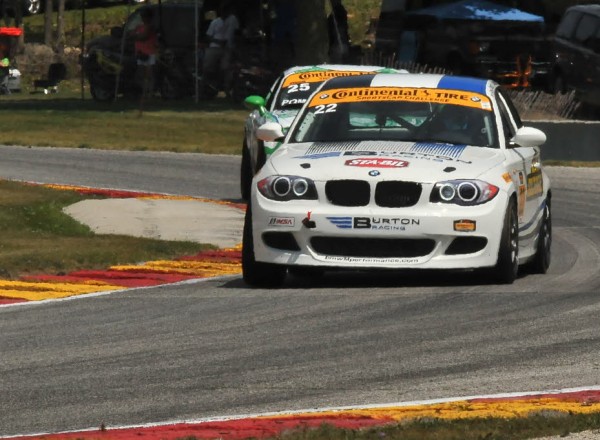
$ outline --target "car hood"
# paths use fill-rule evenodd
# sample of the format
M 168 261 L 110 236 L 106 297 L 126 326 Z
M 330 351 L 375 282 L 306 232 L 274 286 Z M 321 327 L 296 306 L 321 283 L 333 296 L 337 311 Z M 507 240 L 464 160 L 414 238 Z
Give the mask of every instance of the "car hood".
M 381 179 L 398 179 L 428 183 L 433 183 L 442 180 L 465 178 L 475 178 L 503 162 L 506 158 L 503 150 L 490 148 L 440 143 L 390 142 L 381 142 L 365 141 L 359 142 L 287 144 L 279 148 L 270 158 L 269 162 L 277 174 L 288 175 L 300 175 L 315 180 L 364 178 L 371 176 Z
M 276 120 L 284 129 L 290 127 L 294 119 L 298 113 L 299 109 L 293 110 L 276 110 L 272 111 L 272 115 L 274 116 Z

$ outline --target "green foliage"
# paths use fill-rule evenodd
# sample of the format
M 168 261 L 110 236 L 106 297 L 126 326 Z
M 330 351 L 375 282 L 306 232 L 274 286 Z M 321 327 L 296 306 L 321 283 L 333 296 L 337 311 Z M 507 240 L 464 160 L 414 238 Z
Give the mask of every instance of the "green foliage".
M 558 414 L 537 414 L 524 418 L 507 419 L 501 418 L 487 418 L 446 420 L 425 418 L 416 420 L 359 430 L 340 429 L 325 424 L 315 429 L 302 428 L 283 433 L 273 438 L 280 440 L 483 440 L 504 440 L 529 439 L 545 436 L 566 436 L 572 433 L 591 430 L 596 430 L 600 428 L 600 414 L 578 415 L 562 413 Z
M 0 277 L 13 278 L 30 273 L 64 273 L 79 269 L 104 269 L 115 264 L 134 264 L 138 262 L 164 258 L 168 259 L 197 253 L 212 246 L 189 242 L 168 241 L 112 235 L 96 235 L 86 226 L 76 221 L 63 212 L 63 208 L 85 198 L 76 192 L 59 190 L 0 180 L 0 229 L 2 233 L 0 237 Z

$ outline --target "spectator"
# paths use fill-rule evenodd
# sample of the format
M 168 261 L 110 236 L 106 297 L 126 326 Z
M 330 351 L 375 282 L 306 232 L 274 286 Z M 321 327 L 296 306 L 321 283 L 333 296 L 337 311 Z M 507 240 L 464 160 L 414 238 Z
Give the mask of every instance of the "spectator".
M 348 31 L 348 25 L 347 12 L 341 0 L 331 0 L 332 11 L 328 17 L 329 52 L 330 61 L 334 63 L 343 63 L 348 58 L 350 42 Z
M 153 11 L 148 8 L 144 8 L 140 13 L 142 21 L 133 31 L 133 35 L 136 59 L 138 68 L 136 73 L 138 81 L 142 89 L 142 96 L 148 97 L 153 95 L 154 91 L 154 67 L 156 63 L 156 56 L 158 49 L 158 36 L 153 24 Z
M 218 17 L 211 22 L 207 30 L 206 34 L 209 40 L 209 44 L 204 56 L 204 75 L 207 81 L 207 85 L 218 91 L 219 89 L 219 78 L 223 77 L 223 88 L 229 97 L 232 86 L 232 73 L 231 68 L 233 56 L 235 48 L 235 40 L 239 26 L 239 22 L 237 18 L 233 13 L 233 9 L 230 3 L 225 3 L 220 10 Z

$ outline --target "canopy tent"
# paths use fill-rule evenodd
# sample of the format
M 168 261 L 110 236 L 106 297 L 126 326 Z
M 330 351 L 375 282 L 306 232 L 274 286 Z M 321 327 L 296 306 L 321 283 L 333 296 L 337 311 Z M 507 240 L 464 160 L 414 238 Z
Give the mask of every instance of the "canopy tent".
M 407 13 L 407 17 L 414 16 L 425 16 L 440 20 L 478 20 L 501 21 L 526 22 L 544 22 L 544 18 L 518 9 L 504 6 L 499 4 L 484 0 L 463 0 L 458 2 L 434 6 L 426 8 L 411 11 Z

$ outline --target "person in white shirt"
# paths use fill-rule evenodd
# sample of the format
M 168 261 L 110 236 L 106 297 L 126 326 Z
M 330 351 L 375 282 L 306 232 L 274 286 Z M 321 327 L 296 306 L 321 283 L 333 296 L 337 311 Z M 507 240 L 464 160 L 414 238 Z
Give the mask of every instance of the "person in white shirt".
M 232 77 L 231 66 L 235 45 L 235 39 L 239 26 L 239 22 L 230 4 L 226 2 L 223 6 L 218 17 L 211 22 L 207 30 L 206 34 L 209 40 L 209 44 L 204 56 L 203 72 L 209 86 L 219 89 L 218 84 L 218 78 L 223 74 L 223 88 L 228 96 L 232 85 Z

